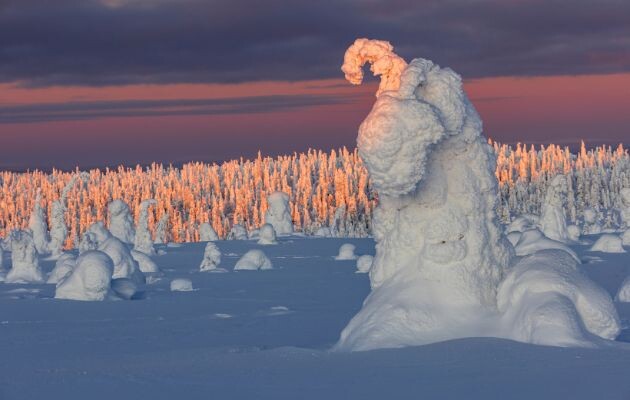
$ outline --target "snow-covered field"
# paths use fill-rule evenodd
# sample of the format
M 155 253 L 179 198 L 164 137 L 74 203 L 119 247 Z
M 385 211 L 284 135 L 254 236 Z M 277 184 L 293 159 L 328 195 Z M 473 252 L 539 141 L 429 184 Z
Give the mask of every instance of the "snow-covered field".
M 617 341 L 596 349 L 544 347 L 491 338 L 469 338 L 409 348 L 348 353 L 330 352 L 349 320 L 357 313 L 370 290 L 368 275 L 356 272 L 356 260 L 334 260 L 342 243 L 354 243 L 356 255 L 375 254 L 372 239 L 317 239 L 298 237 L 281 237 L 277 246 L 261 246 L 254 240 L 218 241 L 226 273 L 198 272 L 206 243 L 157 247 L 167 253 L 153 258 L 164 273 L 160 281 L 144 286 L 138 299 L 127 301 L 84 302 L 53 299 L 55 286 L 42 284 L 23 285 L 0 283 L 0 399 L 198 399 L 280 399 L 404 398 L 557 399 L 630 399 L 630 303 L 615 303 L 622 321 L 622 332 Z M 581 268 L 613 296 L 630 270 L 630 252 L 617 254 L 588 251 L 590 244 L 571 246 L 583 261 Z M 263 249 L 274 265 L 272 270 L 233 271 L 234 264 L 245 253 L 254 248 Z M 171 292 L 170 281 L 178 278 L 191 279 L 194 291 Z M 45 273 L 52 269 L 53 261 L 41 261 Z M 599 235 L 584 237 L 592 244 Z

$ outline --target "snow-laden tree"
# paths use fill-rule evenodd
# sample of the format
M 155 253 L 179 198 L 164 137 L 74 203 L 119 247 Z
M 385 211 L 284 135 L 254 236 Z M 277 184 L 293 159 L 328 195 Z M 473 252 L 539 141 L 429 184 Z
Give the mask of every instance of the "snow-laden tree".
M 260 228 L 259 235 L 259 239 L 257 243 L 263 245 L 273 245 L 277 244 L 276 233 L 273 225 L 266 223 Z
M 221 252 L 217 245 L 211 241 L 207 243 L 204 252 L 203 259 L 200 265 L 200 271 L 216 271 L 221 262 Z
M 115 299 L 116 296 L 111 287 L 112 276 L 114 268 L 113 262 L 109 256 L 102 251 L 86 251 L 77 258 L 75 266 L 67 278 L 60 282 L 57 287 L 55 293 L 55 298 L 60 299 L 86 301 L 101 301 L 109 299 Z
M 548 238 L 562 242 L 569 242 L 565 212 L 566 203 L 565 198 L 567 191 L 567 182 L 564 175 L 556 175 L 547 189 L 542 207 L 542 212 L 540 222 L 541 230 Z
M 36 250 L 40 254 L 47 254 L 49 251 L 49 243 L 50 241 L 45 211 L 41 206 L 41 194 L 38 192 L 29 221 L 29 229 L 31 230 Z
M 109 217 L 109 230 L 113 236 L 125 243 L 133 244 L 135 240 L 135 236 L 134 221 L 128 205 L 123 201 L 118 199 L 109 203 L 108 207 Z
M 622 223 L 621 225 L 621 229 L 626 229 L 630 228 L 630 187 L 626 187 L 628 188 L 623 188 L 620 192 L 620 215 Z
M 273 192 L 267 198 L 268 208 L 265 214 L 265 223 L 271 224 L 278 235 L 285 235 L 293 233 L 293 224 L 289 204 L 289 197 L 286 193 L 280 192 Z
M 29 231 L 21 230 L 17 230 L 11 233 L 11 247 L 12 269 L 6 274 L 5 283 L 43 283 L 45 280 L 44 275 L 40 266 L 38 256 L 32 236 Z
M 207 241 L 215 241 L 219 240 L 219 238 L 216 232 L 210 223 L 206 222 L 203 222 L 199 227 L 199 231 L 200 241 L 204 242 Z
M 134 242 L 134 250 L 150 256 L 156 254 L 153 242 L 149 228 L 149 207 L 156 205 L 158 203 L 153 199 L 149 199 L 141 202 Z
M 164 213 L 158 222 L 155 231 L 155 239 L 154 244 L 163 244 L 169 242 L 168 231 L 168 227 L 169 217 L 168 213 Z

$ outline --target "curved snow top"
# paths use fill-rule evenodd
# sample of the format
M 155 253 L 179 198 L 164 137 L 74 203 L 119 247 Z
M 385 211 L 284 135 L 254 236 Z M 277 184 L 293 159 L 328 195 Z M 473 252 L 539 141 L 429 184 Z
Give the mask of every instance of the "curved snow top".
M 114 297 L 111 288 L 111 281 L 114 268 L 112 259 L 106 254 L 100 251 L 86 251 L 77 258 L 76 265 L 70 275 L 57 286 L 54 298 L 61 299 L 88 301 L 101 301 Z
M 266 256 L 264 252 L 258 249 L 252 249 L 243 255 L 237 262 L 233 270 L 261 270 L 272 269 L 273 267 L 271 260 Z

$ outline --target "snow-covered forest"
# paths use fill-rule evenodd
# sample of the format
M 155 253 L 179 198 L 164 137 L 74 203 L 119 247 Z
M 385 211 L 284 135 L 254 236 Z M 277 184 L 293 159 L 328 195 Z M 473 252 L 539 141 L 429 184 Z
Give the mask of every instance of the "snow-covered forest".
M 295 230 L 309 235 L 318 234 L 337 236 L 364 237 L 370 234 L 372 214 L 379 197 L 372 189 L 364 166 L 356 151 L 350 151 L 345 148 L 328 153 L 314 150 L 275 158 L 259 156 L 252 160 L 232 160 L 221 164 L 189 163 L 179 168 L 157 164 L 146 167 L 66 172 L 55 170 L 51 173 L 36 171 L 23 173 L 1 172 L 0 213 L 0 235 L 6 237 L 13 229 L 29 227 L 29 219 L 36 205 L 40 206 L 48 226 L 55 227 L 55 214 L 63 212 L 68 231 L 65 248 L 77 247 L 81 236 L 93 222 L 108 220 L 107 206 L 113 199 L 121 199 L 128 204 L 137 223 L 142 201 L 154 198 L 156 202 L 148 208 L 148 229 L 155 238 L 157 226 L 161 225 L 167 241 L 188 242 L 200 240 L 199 226 L 207 221 L 221 238 L 227 238 L 233 224 L 242 224 L 249 232 L 261 226 L 268 206 L 267 196 L 276 191 L 287 192 Z M 567 219 L 572 222 L 580 221 L 586 209 L 595 211 L 596 217 L 604 227 L 616 227 L 619 223 L 620 189 L 630 186 L 630 155 L 621 144 L 615 149 L 604 146 L 587 149 L 583 143 L 580 153 L 572 154 L 567 147 L 552 145 L 539 147 L 520 145 L 514 147 L 491 142 L 497 156 L 496 174 L 500 184 L 499 214 L 506 223 L 513 216 L 528 213 L 539 215 L 548 184 L 559 173 L 568 177 Z M 65 211 L 61 200 L 65 196 Z

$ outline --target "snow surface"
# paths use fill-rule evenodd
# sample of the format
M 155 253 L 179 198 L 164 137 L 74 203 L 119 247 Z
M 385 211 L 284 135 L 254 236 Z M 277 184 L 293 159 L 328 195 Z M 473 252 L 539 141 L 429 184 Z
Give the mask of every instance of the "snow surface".
M 0 284 L 0 399 L 9 400 L 44 398 L 84 399 L 87 392 L 93 400 L 127 398 L 158 399 L 206 399 L 210 397 L 233 399 L 372 399 L 416 397 L 450 399 L 596 399 L 625 400 L 629 398 L 630 332 L 630 303 L 616 303 L 624 329 L 616 342 L 596 348 L 562 348 L 532 345 L 496 338 L 469 338 L 407 348 L 348 353 L 329 352 L 344 326 L 356 314 L 371 288 L 367 274 L 357 274 L 354 261 L 333 261 L 341 243 L 352 242 L 358 254 L 375 254 L 372 239 L 309 239 L 293 237 L 274 246 L 263 247 L 277 268 L 263 273 L 199 273 L 199 265 L 206 243 L 194 243 L 176 247 L 157 246 L 168 253 L 154 259 L 166 276 L 154 284 L 140 287 L 139 300 L 94 302 L 53 301 L 55 285 L 36 284 L 30 285 Z M 613 296 L 628 273 L 630 253 L 617 254 L 601 253 L 595 261 L 578 267 Z M 231 271 L 236 261 L 251 248 L 263 248 L 252 241 L 216 241 L 223 255 L 222 266 Z M 179 278 L 192 279 L 195 292 L 170 293 L 170 281 Z M 582 259 L 590 254 L 586 245 L 570 245 Z M 41 259 L 44 272 L 52 270 L 55 261 Z

